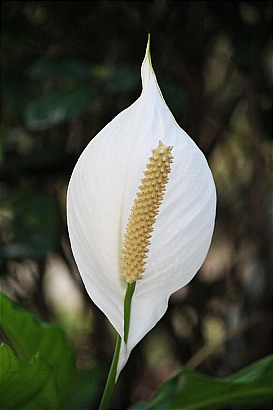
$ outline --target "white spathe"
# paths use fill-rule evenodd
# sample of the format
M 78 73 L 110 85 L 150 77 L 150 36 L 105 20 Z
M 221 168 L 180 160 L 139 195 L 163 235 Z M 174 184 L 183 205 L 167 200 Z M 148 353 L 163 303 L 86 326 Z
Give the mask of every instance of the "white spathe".
M 125 364 L 132 349 L 154 326 L 166 311 L 170 295 L 188 283 L 200 268 L 208 252 L 214 227 L 216 203 L 216 193 L 213 178 L 205 157 L 190 137 L 179 127 L 162 96 L 151 63 L 148 40 L 146 53 L 141 70 L 143 89 L 141 95 L 133 104 L 118 115 L 95 136 L 82 153 L 73 171 L 67 192 L 67 210 L 68 228 L 73 254 L 87 291 L 94 303 L 102 310 L 119 334 L 123 337 L 124 316 L 123 311 L 124 297 L 127 285 L 121 276 L 121 255 L 122 243 L 133 203 L 152 149 L 156 148 L 160 139 L 165 145 L 173 146 L 172 154 L 174 158 L 165 193 L 153 231 L 143 280 L 137 281 L 132 301 L 130 327 L 127 345 L 122 345 L 118 369 L 118 374 Z

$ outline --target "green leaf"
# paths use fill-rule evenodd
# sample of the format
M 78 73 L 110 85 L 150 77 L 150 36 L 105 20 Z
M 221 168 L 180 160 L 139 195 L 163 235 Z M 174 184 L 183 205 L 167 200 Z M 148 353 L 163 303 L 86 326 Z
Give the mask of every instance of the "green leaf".
M 157 393 L 153 400 L 149 403 L 140 403 L 130 408 L 133 410 L 161 410 L 174 409 L 193 410 L 212 408 L 223 406 L 243 406 L 254 407 L 269 403 L 273 400 L 273 354 L 262 359 L 229 377 L 225 379 L 219 379 L 203 375 L 187 368 L 184 368 L 166 381 Z
M 75 117 L 87 110 L 90 104 L 94 99 L 93 93 L 87 87 L 76 87 L 57 91 L 51 94 L 46 95 L 35 101 L 34 101 L 27 106 L 24 112 L 24 117 L 27 127 L 37 130 L 45 129 Z
M 35 372 L 35 379 L 40 386 L 40 379 L 44 380 L 45 373 L 50 372 L 48 378 L 53 377 L 55 382 L 55 386 L 60 403 L 65 403 L 67 399 L 72 393 L 76 378 L 75 359 L 75 351 L 68 343 L 62 329 L 56 325 L 50 325 L 40 321 L 36 318 L 21 308 L 2 293 L 0 293 L 0 304 L 1 308 L 0 327 L 3 333 L 9 342 L 11 348 L 18 359 L 17 363 L 9 350 L 9 356 L 6 353 L 6 368 L 8 368 L 7 361 L 9 357 L 11 366 L 3 379 L 2 384 L 8 383 L 19 362 L 21 367 L 19 371 L 26 372 L 26 367 L 32 363 L 37 362 L 35 369 L 30 371 Z M 20 382 L 19 378 L 17 388 L 18 394 L 24 391 L 23 386 L 25 382 L 23 376 Z M 24 397 L 14 396 L 14 400 L 24 400 Z M 12 407 L 11 402 L 5 403 L 7 408 Z M 36 395 L 43 393 L 37 390 Z M 12 397 L 8 396 L 11 401 Z
M 31 361 L 24 363 L 20 362 L 10 347 L 5 344 L 0 345 L 1 365 L 1 377 L 0 390 L 1 404 L 8 410 L 17 408 L 30 410 L 43 409 L 45 408 L 56 409 L 60 408 L 58 393 L 54 375 L 50 366 L 37 355 L 33 357 Z

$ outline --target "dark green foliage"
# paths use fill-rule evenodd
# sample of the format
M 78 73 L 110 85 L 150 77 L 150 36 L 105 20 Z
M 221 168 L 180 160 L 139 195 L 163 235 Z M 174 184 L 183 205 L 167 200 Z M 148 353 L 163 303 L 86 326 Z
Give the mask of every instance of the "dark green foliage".
M 89 88 L 75 87 L 59 91 L 56 91 L 35 101 L 28 105 L 24 113 L 24 118 L 27 126 L 31 129 L 45 129 L 69 120 L 86 111 L 94 98 L 92 92 L 87 89 Z
M 8 341 L 8 345 L 3 343 L 1 347 L 1 375 L 0 392 L 1 402 L 5 408 L 23 408 L 27 409 L 42 408 L 48 408 L 61 409 L 72 394 L 76 382 L 75 352 L 66 339 L 63 331 L 58 325 L 51 325 L 41 322 L 8 299 L 4 294 L 0 292 L 0 305 L 1 309 L 0 326 L 1 330 Z
M 194 410 L 232 406 L 238 406 L 258 408 L 257 406 L 270 403 L 273 399 L 273 386 L 272 382 L 273 366 L 273 356 L 269 356 L 227 378 L 222 380 L 202 375 L 189 369 L 184 368 L 166 381 L 151 402 L 146 404 L 139 404 L 131 407 L 131 410 L 162 410 L 173 409 Z

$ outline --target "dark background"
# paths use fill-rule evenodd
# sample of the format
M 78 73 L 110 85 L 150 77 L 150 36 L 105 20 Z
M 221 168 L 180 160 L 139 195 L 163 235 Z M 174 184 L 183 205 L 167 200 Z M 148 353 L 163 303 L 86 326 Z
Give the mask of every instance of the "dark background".
M 1 58 L 2 65 L 1 92 L 2 101 L 1 146 L 0 252 L 1 286 L 6 294 L 42 319 L 59 322 L 78 351 L 77 366 L 84 368 L 96 363 L 107 370 L 113 354 L 114 335 L 105 318 L 87 297 L 72 257 L 67 233 L 65 212 L 66 188 L 75 162 L 86 145 L 115 115 L 135 101 L 141 92 L 140 68 L 145 52 L 148 32 L 151 32 L 151 50 L 153 65 L 165 99 L 180 126 L 187 131 L 207 157 L 215 179 L 218 196 L 217 219 L 212 246 L 203 267 L 191 283 L 172 297 L 166 315 L 135 349 L 119 381 L 113 404 L 118 408 L 126 408 L 130 403 L 150 399 L 160 384 L 184 363 L 209 375 L 225 377 L 271 352 L 271 210 L 272 188 L 271 181 L 272 39 L 271 35 L 272 5 L 270 1 L 109 1 L 3 1 L 1 28 L 2 45 Z M 222 340 L 220 349 L 211 348 L 211 342 Z

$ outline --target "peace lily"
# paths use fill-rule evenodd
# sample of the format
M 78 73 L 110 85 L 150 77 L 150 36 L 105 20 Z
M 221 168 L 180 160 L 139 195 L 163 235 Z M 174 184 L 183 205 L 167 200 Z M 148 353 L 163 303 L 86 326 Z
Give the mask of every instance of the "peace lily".
M 88 294 L 93 301 L 105 314 L 119 335 L 119 345 L 117 349 L 115 375 L 116 379 L 135 345 L 151 330 L 166 311 L 170 295 L 188 283 L 196 273 L 206 257 L 213 233 L 216 203 L 215 185 L 205 157 L 193 141 L 179 126 L 164 101 L 152 67 L 150 53 L 149 39 L 141 71 L 143 89 L 141 95 L 133 104 L 118 115 L 96 135 L 82 153 L 72 173 L 67 196 L 67 213 L 69 234 L 73 253 Z

